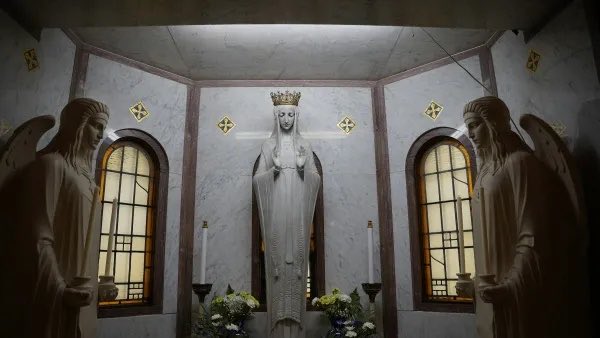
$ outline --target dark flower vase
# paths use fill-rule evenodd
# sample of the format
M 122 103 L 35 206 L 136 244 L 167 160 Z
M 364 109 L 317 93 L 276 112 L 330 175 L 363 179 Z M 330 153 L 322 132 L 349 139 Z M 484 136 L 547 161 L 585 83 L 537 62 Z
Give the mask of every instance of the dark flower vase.
M 344 337 L 344 331 L 343 333 L 345 319 L 343 318 L 336 317 L 332 318 L 329 318 L 331 326 L 330 330 L 327 333 L 326 338 L 340 338 Z
M 229 338 L 248 338 L 249 336 L 247 332 L 245 331 L 244 326 L 245 322 L 243 320 L 236 325 L 240 328 L 239 329 L 237 332 L 231 332 L 226 336 Z

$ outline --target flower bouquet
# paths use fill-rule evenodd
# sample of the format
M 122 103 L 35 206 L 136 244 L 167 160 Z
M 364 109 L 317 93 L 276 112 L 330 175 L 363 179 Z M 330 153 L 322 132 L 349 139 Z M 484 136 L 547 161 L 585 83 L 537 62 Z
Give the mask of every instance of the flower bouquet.
M 342 293 L 338 288 L 334 288 L 331 294 L 327 294 L 323 296 L 314 298 L 312 301 L 313 306 L 323 311 L 328 317 L 331 323 L 332 328 L 328 332 L 326 337 L 336 338 L 341 337 L 370 337 L 376 333 L 375 325 L 371 322 L 362 320 L 364 316 L 360 302 L 360 297 L 356 289 L 349 295 Z
M 247 319 L 251 317 L 253 310 L 259 306 L 259 302 L 250 294 L 244 291 L 234 291 L 229 285 L 225 296 L 215 296 L 211 302 L 210 307 L 210 312 L 202 315 L 194 327 L 194 332 L 197 336 L 204 337 L 218 338 L 237 337 L 249 337 L 244 328 L 244 324 Z

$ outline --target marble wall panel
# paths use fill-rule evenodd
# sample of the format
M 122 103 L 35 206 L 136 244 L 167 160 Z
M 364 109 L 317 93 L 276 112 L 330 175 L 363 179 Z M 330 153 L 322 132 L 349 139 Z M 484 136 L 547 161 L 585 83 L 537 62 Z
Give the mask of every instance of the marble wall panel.
M 111 318 L 106 318 L 101 320 L 97 333 L 97 338 L 138 338 L 142 337 L 147 338 L 160 338 L 175 337 L 176 323 L 176 314 L 152 315 L 131 317 Z
M 0 134 L 0 140 L 9 137 L 13 130 L 25 121 L 40 115 L 52 115 L 58 118 L 62 109 L 68 101 L 75 50 L 75 46 L 60 29 L 43 29 L 40 41 L 35 40 L 4 12 L 0 10 L 0 76 L 0 133 L 4 135 L 5 128 L 11 128 L 4 138 Z M 23 53 L 31 48 L 35 48 L 40 67 L 29 72 Z M 44 146 L 56 132 L 56 127 L 40 139 L 40 147 Z
M 163 311 L 164 315 L 176 313 L 177 305 L 178 253 L 179 239 L 181 186 L 182 180 L 183 133 L 185 121 L 187 86 L 99 57 L 90 56 L 86 83 L 84 87 L 84 95 L 98 100 L 107 104 L 112 112 L 107 129 L 107 137 L 111 137 L 111 132 L 119 129 L 134 128 L 150 133 L 162 146 L 167 154 L 169 165 L 169 185 L 167 207 L 167 226 L 166 230 Z M 174 337 L 175 333 L 172 315 L 135 317 L 132 321 L 122 321 L 122 326 L 133 325 L 124 331 L 138 332 L 134 329 L 135 324 L 141 329 L 145 330 L 143 322 L 147 320 L 149 328 L 162 321 L 161 332 L 173 326 L 168 334 L 155 336 L 159 337 Z M 129 107 L 141 100 L 150 112 L 150 116 L 138 123 L 129 111 Z M 116 321 L 112 319 L 101 319 L 99 326 L 104 328 L 102 332 L 109 332 Z M 140 336 L 136 334 L 131 337 Z
M 455 338 L 476 337 L 475 332 L 475 322 L 472 314 L 456 313 L 427 312 L 413 311 L 399 311 L 398 316 L 399 338 L 413 338 L 417 337 L 440 338 Z
M 560 123 L 566 127 L 565 133 L 567 144 L 572 147 L 578 134 L 578 116 L 586 105 L 592 104 L 600 98 L 600 87 L 595 69 L 593 53 L 583 7 L 580 1 L 575 1 L 549 23 L 528 44 L 524 42 L 522 34 L 518 35 L 508 32 L 503 35 L 492 48 L 492 53 L 498 88 L 498 95 L 506 102 L 516 123 L 521 115 L 527 113 L 537 115 L 549 123 Z M 525 68 L 530 49 L 541 55 L 537 72 L 532 72 Z
M 253 165 L 259 154 L 261 145 L 273 129 L 273 108 L 269 93 L 279 88 L 204 88 L 201 92 L 198 149 L 196 223 L 194 254 L 194 281 L 198 280 L 200 272 L 201 226 L 203 219 L 209 223 L 207 270 L 207 282 L 213 282 L 213 293 L 223 294 L 229 282 L 234 288 L 250 290 L 251 285 L 250 251 L 251 247 L 251 201 L 252 193 L 251 178 Z M 314 151 L 322 162 L 324 188 L 326 268 L 326 290 L 336 287 L 348 292 L 367 280 L 367 239 L 366 224 L 371 219 L 377 226 L 377 204 L 370 88 L 280 88 L 301 91 L 299 124 L 301 131 L 311 143 Z M 357 123 L 356 129 L 346 136 L 336 125 L 347 114 Z M 227 114 L 236 125 L 226 136 L 217 127 L 218 121 Z M 379 267 L 379 245 L 376 239 L 375 265 Z M 378 281 L 380 273 L 377 268 L 376 274 Z
M 428 71 L 385 86 L 385 96 L 388 136 L 393 216 L 397 304 L 399 311 L 399 331 L 402 337 L 451 337 L 440 334 L 446 331 L 452 332 L 458 328 L 472 326 L 473 314 L 456 315 L 450 320 L 436 320 L 451 315 L 422 312 L 414 312 L 412 280 L 411 251 L 408 218 L 405 169 L 407 153 L 413 142 L 424 132 L 437 127 L 463 128 L 462 111 L 465 103 L 483 95 L 483 88 L 455 63 Z M 481 81 L 479 58 L 475 56 L 459 62 L 475 77 Z M 435 122 L 423 113 L 432 100 L 444 107 Z M 451 335 L 458 337 L 474 337 L 474 330 L 466 330 L 464 334 Z M 425 325 L 435 321 L 434 325 Z M 434 326 L 438 329 L 427 328 Z

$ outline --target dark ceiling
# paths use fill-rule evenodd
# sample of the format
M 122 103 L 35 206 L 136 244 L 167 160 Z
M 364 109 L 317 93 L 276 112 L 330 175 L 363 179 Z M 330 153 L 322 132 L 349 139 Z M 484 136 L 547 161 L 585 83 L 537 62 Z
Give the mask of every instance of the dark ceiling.
M 353 0 L 131 0 L 2 0 L 2 8 L 23 25 L 32 29 L 50 27 L 149 26 L 219 24 L 333 24 L 468 28 L 495 30 L 518 29 L 527 30 L 534 29 L 567 4 L 568 0 Z

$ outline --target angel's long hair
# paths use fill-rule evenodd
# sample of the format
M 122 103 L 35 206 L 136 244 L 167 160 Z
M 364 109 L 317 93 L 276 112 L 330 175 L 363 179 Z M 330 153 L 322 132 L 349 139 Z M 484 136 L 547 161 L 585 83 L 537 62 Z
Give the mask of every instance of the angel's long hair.
M 503 166 L 509 154 L 516 151 L 529 149 L 516 133 L 511 130 L 510 123 L 510 113 L 505 103 L 500 99 L 494 96 L 485 96 L 472 101 L 466 104 L 464 109 L 463 116 L 468 113 L 473 113 L 480 116 L 483 120 L 487 129 L 489 136 L 489 147 L 485 148 L 477 147 L 477 155 L 481 160 L 480 170 L 489 168 L 494 173 Z
M 91 165 L 94 149 L 90 149 L 84 152 L 84 158 L 81 158 L 82 149 L 85 145 L 83 139 L 84 130 L 89 119 L 100 114 L 102 119 L 108 120 L 109 116 L 109 109 L 105 104 L 89 98 L 77 98 L 68 103 L 61 112 L 59 129 L 57 133 L 50 142 L 40 153 L 44 154 L 56 152 L 62 155 L 69 164 L 73 166 L 78 173 L 81 173 L 91 169 Z

